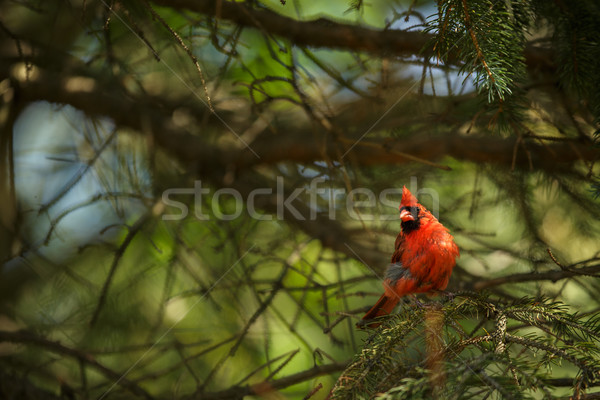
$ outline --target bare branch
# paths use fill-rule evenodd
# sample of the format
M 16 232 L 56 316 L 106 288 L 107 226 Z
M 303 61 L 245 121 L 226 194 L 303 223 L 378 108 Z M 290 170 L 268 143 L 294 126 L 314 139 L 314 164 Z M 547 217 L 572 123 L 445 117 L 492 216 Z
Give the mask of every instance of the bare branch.
M 473 290 L 481 290 L 509 283 L 515 283 L 548 280 L 554 282 L 564 279 L 576 276 L 598 276 L 600 273 L 600 264 L 577 269 L 569 269 L 541 272 L 533 272 L 529 273 L 513 274 L 493 279 L 485 280 L 481 280 L 473 284 Z
M 272 34 L 287 38 L 297 45 L 307 45 L 321 47 L 336 47 L 377 53 L 410 56 L 418 54 L 432 37 L 419 32 L 413 32 L 394 30 L 379 30 L 340 23 L 323 18 L 311 21 L 298 21 L 267 9 L 255 9 L 248 7 L 244 4 L 225 1 L 165 0 L 158 0 L 153 3 L 178 9 L 186 9 L 218 18 L 228 20 L 242 26 L 256 28 Z
M 93 356 L 80 350 L 67 347 L 56 341 L 52 341 L 25 331 L 7 332 L 9 331 L 0 331 L 0 342 L 5 342 L 32 345 L 36 346 L 48 351 L 73 358 L 82 362 L 86 365 L 96 370 L 107 378 L 112 382 L 117 382 L 132 393 L 143 398 L 153 400 L 152 396 L 139 386 L 123 377 L 121 373 L 117 372 L 106 367 L 102 364 L 94 359 Z
M 244 386 L 235 386 L 225 390 L 217 392 L 203 392 L 199 397 L 205 400 L 214 400 L 237 399 L 247 396 L 264 394 L 278 389 L 282 389 L 318 376 L 326 375 L 344 370 L 348 363 L 333 363 L 320 366 L 315 366 L 310 369 L 278 379 L 270 381 L 263 381 L 256 384 Z M 197 398 L 193 396 L 189 398 Z
M 41 100 L 71 104 L 89 114 L 109 116 L 122 125 L 131 127 L 142 132 L 145 120 L 150 123 L 156 142 L 186 164 L 193 161 L 198 166 L 197 170 L 215 169 L 219 164 L 224 169 L 242 171 L 254 166 L 264 164 L 271 165 L 285 160 L 306 163 L 323 160 L 324 155 L 335 161 L 339 156 L 334 139 L 328 138 L 324 144 L 305 140 L 306 127 L 296 124 L 288 126 L 282 125 L 276 127 L 286 135 L 263 134 L 252 143 L 252 149 L 261 156 L 260 160 L 248 150 L 218 148 L 203 141 L 201 137 L 188 133 L 185 129 L 172 126 L 170 110 L 154 106 L 152 99 L 146 96 L 138 98 L 124 92 L 124 88 L 114 87 L 109 91 L 98 83 L 95 91 L 68 91 L 63 83 L 70 77 L 48 72 L 33 82 L 24 82 L 19 89 L 20 99 L 25 102 Z M 454 134 L 433 138 L 423 135 L 415 135 L 397 142 L 359 142 L 352 150 L 353 163 L 364 166 L 403 164 L 414 160 L 435 161 L 447 155 L 461 160 L 496 164 L 509 168 L 514 164 L 518 168 L 529 169 L 531 163 L 538 170 L 556 171 L 567 170 L 577 161 L 595 161 L 598 156 L 597 151 L 585 141 L 564 141 L 549 143 L 527 142 L 528 154 L 512 155 L 517 138 L 503 138 L 492 136 L 478 137 Z M 351 116 L 362 113 L 364 104 L 360 101 L 347 106 L 349 111 L 335 120 L 341 131 L 358 132 L 362 129 Z M 391 119 L 380 122 L 380 129 L 390 129 L 402 121 Z M 0 71 L 9 69 L 9 65 L 0 65 Z M 327 132 L 322 131 L 321 136 L 328 137 Z M 410 160 L 404 155 L 411 154 Z M 371 121 L 361 121 L 367 125 Z M 352 113 L 353 105 L 357 109 Z

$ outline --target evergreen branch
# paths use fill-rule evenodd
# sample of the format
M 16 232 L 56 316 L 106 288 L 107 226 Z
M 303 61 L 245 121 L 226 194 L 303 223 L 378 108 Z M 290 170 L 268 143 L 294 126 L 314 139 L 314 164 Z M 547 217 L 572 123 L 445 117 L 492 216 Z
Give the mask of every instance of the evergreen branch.
M 495 84 L 495 79 L 486 61 L 478 41 L 477 37 L 475 33 L 471 22 L 470 11 L 467 5 L 467 0 L 462 0 L 465 22 L 465 26 L 468 31 L 477 54 L 477 57 L 482 64 L 491 82 Z
M 600 325 L 595 324 L 590 327 L 583 325 L 578 321 L 571 320 L 570 315 L 564 312 L 557 312 L 557 310 L 544 310 L 537 307 L 531 307 L 530 305 L 522 309 L 515 308 L 507 309 L 506 312 L 516 319 L 531 324 L 533 327 L 543 323 L 550 322 L 558 323 L 575 330 L 587 334 L 587 338 L 594 340 L 600 341 Z M 540 316 L 546 317 L 547 321 L 540 320 Z
M 477 371 L 478 375 L 490 386 L 502 394 L 503 398 L 510 399 L 515 399 L 514 395 L 507 390 L 505 385 L 502 385 L 498 380 L 491 377 L 482 369 L 482 370 Z
M 459 353 L 465 348 L 472 345 L 477 345 L 483 342 L 489 342 L 493 340 L 493 336 L 489 335 L 485 335 L 483 336 L 479 336 L 460 341 L 452 347 L 448 347 L 447 353 Z
M 522 398 L 522 392 L 539 389 L 552 399 L 549 377 L 538 369 L 539 363 L 533 362 L 530 353 L 544 350 L 545 356 L 541 364 L 546 365 L 557 359 L 567 361 L 577 367 L 583 375 L 582 385 L 587 386 L 600 380 L 600 370 L 597 366 L 599 354 L 592 343 L 582 341 L 577 332 L 587 332 L 589 337 L 597 336 L 598 327 L 596 320 L 583 321 L 581 317 L 567 315 L 564 305 L 541 299 L 524 298 L 512 303 L 491 300 L 487 295 L 465 293 L 454 297 L 455 301 L 446 302 L 442 310 L 448 325 L 453 326 L 463 321 L 471 325 L 483 316 L 483 322 L 492 322 L 488 318 L 496 321 L 494 331 L 488 333 L 482 325 L 478 324 L 487 334 L 467 338 L 463 329 L 457 328 L 458 337 L 449 330 L 439 330 L 436 343 L 443 344 L 442 357 L 436 354 L 436 349 L 429 349 L 420 358 L 408 356 L 408 338 L 423 336 L 422 330 L 428 331 L 424 320 L 413 326 L 415 311 L 406 310 L 385 322 L 384 328 L 369 339 L 362 351 L 361 355 L 376 354 L 382 351 L 389 356 L 360 357 L 342 374 L 333 392 L 333 398 L 354 398 L 367 397 L 376 392 L 384 392 L 390 398 L 407 399 L 420 393 L 419 398 L 426 398 L 437 391 L 444 390 L 444 396 L 450 398 L 455 394 L 455 398 L 466 392 L 490 395 L 498 392 L 505 398 Z M 514 320 L 524 322 L 526 327 L 534 327 L 549 324 L 554 328 L 546 337 L 532 336 L 521 336 L 508 330 Z M 411 354 L 420 354 L 423 350 L 422 338 L 412 342 Z M 436 389 L 430 378 L 434 376 L 442 376 L 446 383 L 443 389 Z M 445 360 L 445 372 L 440 372 L 430 360 Z M 561 347 L 549 342 L 556 339 L 566 344 Z M 390 383 L 396 377 L 401 377 L 391 388 Z M 489 373 L 501 369 L 504 373 Z M 561 324 L 569 329 L 559 328 Z M 431 328 L 425 336 L 431 335 Z M 395 338 L 389 334 L 401 336 Z M 390 348 L 386 344 L 394 343 Z M 521 346 L 515 349 L 514 344 Z
M 436 35 L 423 32 L 389 29 L 381 30 L 338 22 L 331 19 L 321 18 L 315 20 L 301 21 L 279 14 L 267 8 L 254 8 L 238 2 L 222 1 L 217 4 L 213 1 L 177 0 L 153 0 L 155 4 L 180 10 L 185 9 L 235 23 L 240 26 L 258 29 L 287 39 L 298 45 L 304 45 L 312 47 L 327 47 L 369 52 L 375 54 L 409 56 L 422 55 L 429 58 L 436 49 Z M 553 70 L 557 67 L 553 63 L 552 53 L 546 49 L 532 45 L 526 47 L 524 54 L 528 67 L 532 70 Z M 447 55 L 447 62 L 460 65 L 462 61 L 459 56 L 460 50 L 456 49 Z M 443 35 L 449 24 L 449 12 L 444 17 L 444 26 L 439 32 Z M 427 50 L 427 44 L 434 42 L 431 50 Z
M 332 399 L 345 399 L 359 391 L 372 389 L 382 382 L 390 382 L 385 376 L 400 366 L 393 367 L 391 356 L 395 353 L 395 348 L 403 347 L 405 340 L 424 319 L 424 314 L 423 310 L 409 312 L 410 318 L 391 318 L 384 322 L 381 329 L 367 341 L 363 349 L 339 377 L 330 395 Z
M 557 355 L 575 365 L 582 371 L 586 372 L 585 376 L 588 381 L 596 381 L 600 376 L 600 370 L 596 369 L 587 365 L 587 362 L 572 355 L 568 352 L 555 346 L 542 343 L 538 340 L 534 340 L 530 338 L 516 336 L 509 333 L 507 333 L 505 337 L 507 341 L 514 343 L 520 344 L 529 348 L 536 348 L 544 351 L 551 355 Z
M 437 32 L 434 48 L 440 50 L 445 48 L 449 51 L 466 37 L 470 39 L 466 44 L 459 46 L 458 54 L 462 62 L 460 71 L 475 75 L 474 82 L 479 91 L 487 88 L 489 104 L 498 99 L 499 106 L 492 118 L 492 122 L 504 115 L 518 116 L 519 112 L 516 99 L 506 105 L 504 101 L 507 94 L 512 94 L 517 83 L 524 76 L 526 44 L 524 32 L 527 28 L 529 19 L 525 17 L 530 7 L 526 2 L 515 3 L 511 1 L 510 6 L 505 2 L 491 1 L 447 0 L 439 2 L 439 17 L 429 22 L 427 32 Z M 510 122 L 511 120 L 503 117 L 501 122 Z M 443 56 L 445 62 L 451 61 Z

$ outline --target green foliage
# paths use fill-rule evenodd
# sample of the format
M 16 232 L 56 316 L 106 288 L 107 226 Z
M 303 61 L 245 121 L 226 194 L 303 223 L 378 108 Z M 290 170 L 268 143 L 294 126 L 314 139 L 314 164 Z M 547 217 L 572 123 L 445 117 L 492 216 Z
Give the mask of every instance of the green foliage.
M 357 399 L 374 397 L 380 399 L 424 399 L 429 398 L 460 399 L 512 398 L 561 398 L 556 391 L 556 385 L 565 385 L 556 372 L 569 365 L 577 371 L 576 376 L 568 386 L 573 393 L 581 393 L 600 382 L 600 318 L 574 314 L 564 304 L 546 299 L 528 298 L 507 302 L 484 295 L 464 293 L 442 303 L 430 303 L 423 306 L 411 304 L 405 305 L 399 314 L 384 318 L 382 326 L 374 331 L 364 344 L 363 349 L 341 375 L 333 391 L 333 399 Z M 443 323 L 435 323 L 436 317 L 443 318 Z
M 595 199 L 599 199 L 600 197 L 600 183 L 596 183 L 592 184 L 592 192 L 593 196 Z
M 560 84 L 565 87 L 578 93 L 585 102 L 596 119 L 596 124 L 600 124 L 600 62 L 600 31 L 597 26 L 600 18 L 600 5 L 597 1 L 591 0 L 551 2 L 540 0 L 535 0 L 532 4 L 540 22 L 549 24 L 553 36 L 550 44 L 555 51 L 557 58 L 556 62 L 559 67 Z
M 436 33 L 436 39 L 433 48 L 438 58 L 444 61 L 459 58 L 461 65 L 461 72 L 474 76 L 474 82 L 479 91 L 486 93 L 488 102 L 503 101 L 515 91 L 515 87 L 525 78 L 525 61 L 523 53 L 526 45 L 525 34 L 531 22 L 531 11 L 529 1 L 449 0 L 440 2 L 437 16 L 429 20 L 427 30 Z
M 552 41 L 541 41 L 542 45 L 552 48 L 558 68 L 558 83 L 568 90 L 576 92 L 584 101 L 584 105 L 595 118 L 596 129 L 600 124 L 600 71 L 600 32 L 596 23 L 600 18 L 600 7 L 596 1 L 556 2 L 540 0 L 512 1 L 447 0 L 439 2 L 438 13 L 429 20 L 426 31 L 435 33 L 436 37 L 432 45 L 435 55 L 444 62 L 454 62 L 459 59 L 461 72 L 474 79 L 474 83 L 480 93 L 485 93 L 488 102 L 495 105 L 494 119 L 500 117 L 499 126 L 512 130 L 515 125 L 501 119 L 522 119 L 523 87 L 529 73 L 534 77 L 540 72 L 536 70 L 526 71 L 524 52 L 533 47 L 526 41 L 539 30 L 552 32 Z

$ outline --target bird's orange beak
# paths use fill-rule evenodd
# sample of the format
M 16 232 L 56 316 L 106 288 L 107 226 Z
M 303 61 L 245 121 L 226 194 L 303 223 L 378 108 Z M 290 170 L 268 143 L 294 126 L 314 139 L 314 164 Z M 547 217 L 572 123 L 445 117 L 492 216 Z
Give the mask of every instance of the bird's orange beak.
M 403 222 L 410 221 L 414 221 L 415 219 L 413 215 L 406 209 L 405 209 L 400 212 L 400 218 Z

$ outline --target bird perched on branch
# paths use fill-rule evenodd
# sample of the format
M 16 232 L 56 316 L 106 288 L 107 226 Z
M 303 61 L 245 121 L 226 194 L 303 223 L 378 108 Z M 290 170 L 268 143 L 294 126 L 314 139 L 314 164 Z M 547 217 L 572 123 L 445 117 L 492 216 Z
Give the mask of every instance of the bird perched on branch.
M 380 324 L 368 322 L 377 317 L 390 314 L 404 295 L 445 289 L 448 283 L 453 268 L 459 255 L 459 250 L 448 230 L 426 209 L 422 206 L 406 187 L 404 186 L 400 208 L 401 230 L 395 241 L 395 251 L 386 272 L 383 284 L 384 288 L 384 293 L 377 302 L 364 316 L 358 326 L 367 325 L 374 328 Z

